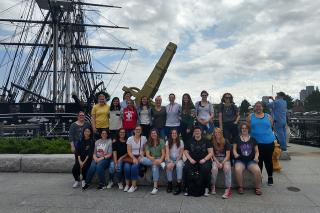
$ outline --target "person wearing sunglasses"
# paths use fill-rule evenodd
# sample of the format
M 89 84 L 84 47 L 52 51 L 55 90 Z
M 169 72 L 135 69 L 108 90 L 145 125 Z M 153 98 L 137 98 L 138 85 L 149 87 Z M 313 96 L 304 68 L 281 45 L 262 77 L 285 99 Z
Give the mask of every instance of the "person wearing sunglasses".
M 229 93 L 225 93 L 222 97 L 219 110 L 219 126 L 223 133 L 224 138 L 228 139 L 228 141 L 233 145 L 234 141 L 238 136 L 238 124 L 240 117 L 238 109 L 233 100 L 233 96 Z

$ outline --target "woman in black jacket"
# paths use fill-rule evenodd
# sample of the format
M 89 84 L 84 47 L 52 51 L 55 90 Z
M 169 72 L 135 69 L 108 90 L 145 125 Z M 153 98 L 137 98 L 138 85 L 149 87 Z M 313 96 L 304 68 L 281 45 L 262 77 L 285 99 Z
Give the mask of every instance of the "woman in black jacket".
M 80 183 L 80 176 L 84 177 L 83 178 L 81 184 L 83 188 L 84 183 L 85 185 L 85 180 L 87 172 L 91 164 L 95 144 L 93 138 L 92 129 L 87 127 L 88 128 L 84 128 L 81 140 L 80 141 L 77 146 L 75 156 L 76 154 L 76 161 L 73 167 L 72 171 L 73 177 L 74 175 L 75 183 L 73 184 L 73 188 L 79 187 Z

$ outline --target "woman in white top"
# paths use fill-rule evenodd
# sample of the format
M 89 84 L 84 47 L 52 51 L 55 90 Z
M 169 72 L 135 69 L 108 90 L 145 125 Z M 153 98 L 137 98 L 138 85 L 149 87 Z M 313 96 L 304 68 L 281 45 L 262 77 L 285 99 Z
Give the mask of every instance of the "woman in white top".
M 147 141 L 146 137 L 145 136 L 141 136 L 142 129 L 143 128 L 139 125 L 135 127 L 134 131 L 134 135 L 128 138 L 127 143 L 127 153 L 132 160 L 132 162 L 130 162 L 126 161 L 124 166 L 125 174 L 125 179 L 126 185 L 124 189 L 125 192 L 131 192 L 129 193 L 136 191 L 137 189 L 136 180 L 137 182 L 139 172 L 140 162 L 144 155 L 144 146 Z M 131 183 L 131 188 L 130 185 L 130 181 Z
M 207 133 L 212 134 L 213 132 L 214 126 L 213 119 L 214 121 L 214 116 L 213 105 L 207 100 L 208 94 L 208 92 L 204 90 L 201 93 L 201 101 L 198 101 L 195 106 L 196 110 L 196 115 L 198 126 L 202 129 L 202 133 L 206 134 Z
M 173 176 L 172 178 L 173 169 L 176 168 L 177 180 L 177 188 L 175 192 L 174 191 L 174 195 L 177 195 L 181 193 L 181 185 L 183 170 L 183 162 L 182 157 L 184 149 L 184 144 L 182 140 L 180 140 L 180 138 L 176 129 L 173 129 L 167 142 L 166 143 L 166 167 L 168 184 L 167 188 L 167 192 L 170 193 L 172 192 L 172 184 Z
M 151 115 L 151 108 L 149 104 L 148 99 L 146 96 L 142 96 L 140 100 L 140 105 L 137 109 L 138 117 L 138 124 L 142 126 L 142 135 L 148 137 L 149 135 L 151 123 L 152 118 Z

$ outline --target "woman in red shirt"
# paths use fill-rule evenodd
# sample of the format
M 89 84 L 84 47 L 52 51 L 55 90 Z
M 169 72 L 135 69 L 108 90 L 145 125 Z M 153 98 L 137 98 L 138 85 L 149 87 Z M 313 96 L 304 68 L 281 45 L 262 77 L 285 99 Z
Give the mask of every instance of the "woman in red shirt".
M 127 107 L 122 110 L 123 127 L 126 131 L 126 135 L 129 137 L 132 136 L 132 133 L 135 128 L 137 124 L 137 118 L 138 118 L 136 109 L 134 105 L 132 100 L 128 100 L 127 103 Z

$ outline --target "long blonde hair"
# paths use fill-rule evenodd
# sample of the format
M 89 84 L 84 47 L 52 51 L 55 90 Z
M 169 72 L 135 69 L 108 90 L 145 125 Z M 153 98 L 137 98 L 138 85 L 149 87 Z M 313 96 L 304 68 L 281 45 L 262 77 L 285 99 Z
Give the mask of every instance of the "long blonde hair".
M 224 148 L 225 142 L 225 137 L 224 139 L 222 131 L 220 128 L 216 128 L 215 127 L 214 132 L 212 139 L 212 143 L 215 151 L 216 150 L 220 150 Z M 218 144 L 215 134 L 215 133 L 219 133 L 221 136 L 220 143 Z

